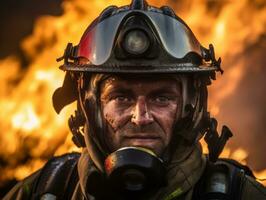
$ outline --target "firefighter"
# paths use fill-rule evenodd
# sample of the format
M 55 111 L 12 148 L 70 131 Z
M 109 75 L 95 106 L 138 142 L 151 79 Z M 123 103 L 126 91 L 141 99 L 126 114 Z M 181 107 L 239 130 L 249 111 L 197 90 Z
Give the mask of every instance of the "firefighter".
M 207 109 L 207 87 L 215 77 L 216 73 L 222 73 L 221 64 L 221 59 L 216 59 L 213 46 L 205 48 L 200 44 L 188 26 L 183 20 L 178 17 L 170 7 L 165 6 L 158 8 L 151 6 L 144 0 L 133 0 L 130 5 L 121 7 L 111 6 L 105 9 L 88 27 L 77 46 L 68 44 L 64 54 L 58 61 L 65 60 L 61 68 L 66 74 L 63 86 L 57 89 L 53 96 L 54 109 L 59 113 L 67 104 L 77 101 L 77 109 L 74 115 L 70 117 L 69 124 L 75 144 L 83 149 L 81 154 L 73 153 L 53 158 L 41 169 L 16 185 L 7 195 L 4 199 L 73 199 L 94 199 L 98 200 L 109 199 L 120 200 L 124 199 L 167 200 L 175 199 L 186 200 L 194 199 L 261 200 L 266 199 L 266 189 L 256 181 L 249 168 L 240 164 L 233 160 L 218 158 L 228 138 L 232 136 L 231 130 L 224 126 L 220 135 L 217 132 L 217 121 L 211 117 Z M 209 155 L 204 155 L 199 141 L 204 135 L 209 147 Z

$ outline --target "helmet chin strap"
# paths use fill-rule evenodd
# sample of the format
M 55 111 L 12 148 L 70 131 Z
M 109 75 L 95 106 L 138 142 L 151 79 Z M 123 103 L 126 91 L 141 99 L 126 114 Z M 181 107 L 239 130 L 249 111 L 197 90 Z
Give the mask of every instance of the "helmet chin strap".
M 102 172 L 104 172 L 104 156 L 102 151 L 97 143 L 93 138 L 88 136 L 90 135 L 88 134 L 93 135 L 97 134 L 96 130 L 93 126 L 89 127 L 90 121 L 93 121 L 93 117 L 95 117 L 95 113 L 94 113 L 92 108 L 95 106 L 91 99 L 87 99 L 86 101 L 86 105 L 84 105 L 84 97 L 82 97 L 82 94 L 84 94 L 81 80 L 79 80 L 78 87 L 79 101 L 80 107 L 84 116 L 85 120 L 84 129 L 84 135 L 86 147 L 88 151 L 91 158 L 98 169 Z M 82 77 L 79 78 L 82 79 Z
M 204 132 L 205 126 L 205 122 L 204 124 L 205 119 L 208 115 L 206 103 L 203 102 L 207 101 L 207 91 L 205 83 L 198 83 L 197 77 L 185 77 L 181 76 L 182 94 L 182 105 L 181 116 L 176 118 L 176 122 L 174 128 L 174 134 L 178 135 L 185 140 L 186 144 L 192 146 L 197 140 L 201 132 Z M 200 94 L 204 92 L 204 95 Z

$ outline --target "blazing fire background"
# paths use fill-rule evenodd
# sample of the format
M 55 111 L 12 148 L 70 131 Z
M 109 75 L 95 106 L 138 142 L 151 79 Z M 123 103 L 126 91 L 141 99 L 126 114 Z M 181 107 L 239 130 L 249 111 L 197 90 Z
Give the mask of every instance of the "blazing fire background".
M 76 106 L 71 105 L 58 116 L 53 109 L 51 98 L 54 90 L 62 85 L 64 74 L 58 68 L 59 64 L 55 60 L 62 55 L 65 47 L 68 42 L 78 43 L 81 36 L 90 22 L 99 15 L 102 10 L 109 5 L 124 5 L 129 4 L 131 0 L 30 0 L 24 1 L 4 0 L 0 8 L 0 22 L 1 26 L 0 37 L 0 139 L 0 198 L 18 181 L 40 168 L 52 156 L 74 151 L 80 151 L 71 143 L 71 135 L 67 125 L 68 118 Z M 230 157 L 250 166 L 254 170 L 257 177 L 266 178 L 266 158 L 265 154 L 266 124 L 266 93 L 265 88 L 266 66 L 266 1 L 259 0 L 147 0 L 151 4 L 157 6 L 168 5 L 174 8 L 177 14 L 187 22 L 203 46 L 208 47 L 209 43 L 213 43 L 216 50 L 216 55 L 222 57 L 222 66 L 225 71 L 223 76 L 219 75 L 213 85 L 209 89 L 209 109 L 212 116 L 216 117 L 221 125 L 226 124 L 232 129 L 234 136 L 228 143 L 223 153 L 223 157 Z

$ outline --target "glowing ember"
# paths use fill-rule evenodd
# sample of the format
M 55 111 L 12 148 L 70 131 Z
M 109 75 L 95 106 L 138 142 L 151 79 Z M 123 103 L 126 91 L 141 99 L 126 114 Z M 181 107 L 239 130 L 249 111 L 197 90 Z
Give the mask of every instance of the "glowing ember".
M 2 183 L 13 178 L 21 179 L 39 168 L 52 156 L 79 150 L 71 143 L 71 136 L 67 127 L 67 120 L 76 105 L 72 105 L 68 108 L 64 109 L 60 116 L 56 115 L 52 107 L 51 98 L 54 90 L 62 85 L 64 74 L 58 69 L 58 65 L 55 61 L 57 57 L 61 56 L 66 44 L 70 41 L 77 44 L 83 32 L 89 24 L 111 2 L 104 0 L 72 0 L 63 2 L 64 13 L 61 17 L 44 16 L 37 21 L 32 35 L 22 41 L 22 47 L 31 62 L 26 71 L 20 66 L 20 61 L 12 56 L 0 61 L 0 105 L 1 109 L 0 116 L 0 127 L 2 134 L 0 134 L 0 159 L 5 165 L 1 166 L 0 181 Z M 236 59 L 245 51 L 246 47 L 258 40 L 261 35 L 265 34 L 266 20 L 266 6 L 255 6 L 261 4 L 258 0 L 252 4 L 248 0 L 236 1 L 204 1 L 200 0 L 186 1 L 161 1 L 150 0 L 149 3 L 157 6 L 168 5 L 172 6 L 189 25 L 202 44 L 207 47 L 211 41 L 216 48 L 216 54 L 222 57 L 224 61 L 223 67 L 226 71 L 225 75 L 210 88 L 210 104 L 209 109 L 214 117 L 219 115 L 221 102 L 235 91 L 246 70 L 245 59 Z M 242 149 L 233 152 L 229 149 L 225 149 L 223 156 L 233 158 L 245 163 L 249 153 Z M 119 6 L 129 4 L 130 0 L 113 0 L 112 4 Z M 258 177 L 266 177 L 266 169 L 260 173 L 256 173 Z M 217 4 L 215 8 L 211 8 L 211 4 Z

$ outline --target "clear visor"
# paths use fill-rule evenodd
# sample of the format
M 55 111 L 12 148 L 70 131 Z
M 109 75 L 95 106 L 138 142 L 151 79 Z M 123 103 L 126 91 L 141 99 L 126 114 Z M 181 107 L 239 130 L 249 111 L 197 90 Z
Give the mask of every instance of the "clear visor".
M 102 21 L 90 30 L 85 33 L 82 38 L 80 42 L 77 56 L 87 58 L 91 64 L 96 65 L 101 65 L 105 63 L 111 55 L 112 51 L 116 38 L 118 30 L 122 22 L 126 19 L 128 15 L 132 16 L 132 11 L 125 11 L 127 12 L 122 12 L 108 18 Z M 201 55 L 200 45 L 199 43 L 191 31 L 183 24 L 176 19 L 172 17 L 159 13 L 151 11 L 135 11 L 136 14 L 141 13 L 149 19 L 156 31 L 159 36 L 164 48 L 169 54 L 178 59 L 180 59 L 190 52 L 194 52 Z

